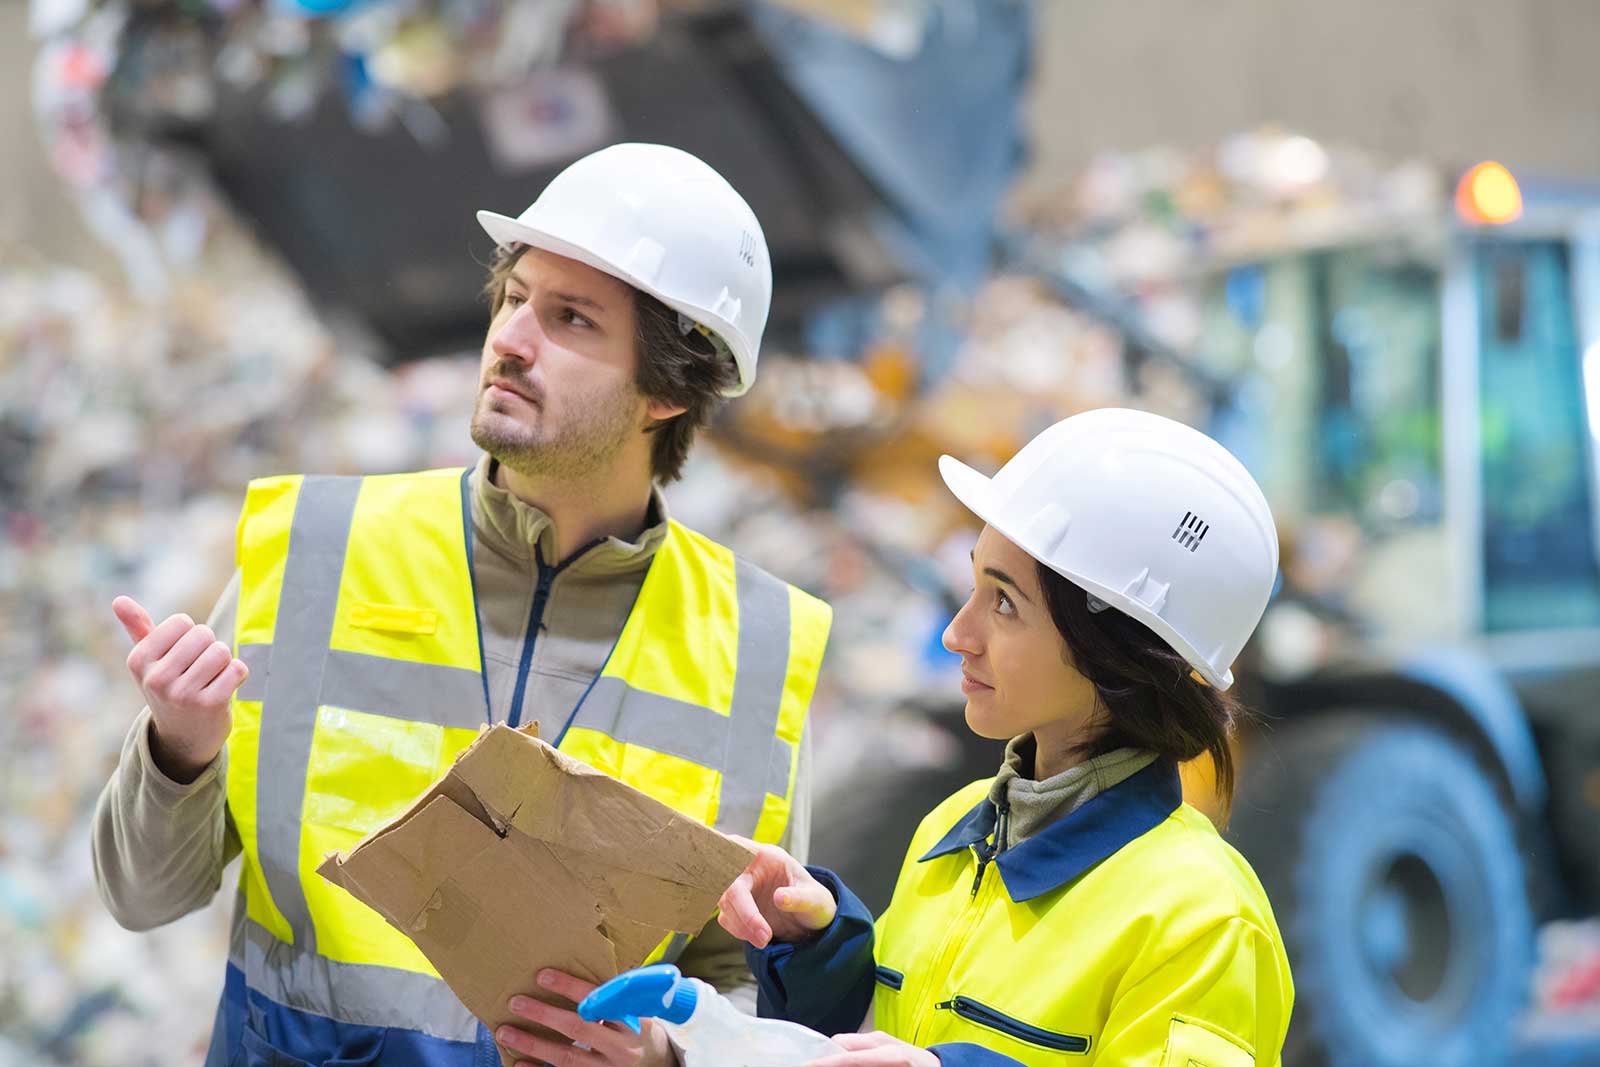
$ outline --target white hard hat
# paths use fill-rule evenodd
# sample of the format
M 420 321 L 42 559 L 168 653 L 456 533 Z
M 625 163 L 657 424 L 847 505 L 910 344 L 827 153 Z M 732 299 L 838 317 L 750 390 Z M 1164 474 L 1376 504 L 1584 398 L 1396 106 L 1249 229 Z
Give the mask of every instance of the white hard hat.
M 648 293 L 709 332 L 738 365 L 738 383 L 724 393 L 736 397 L 747 391 L 755 379 L 759 346 L 770 308 L 772 278 L 769 254 L 760 223 L 747 203 L 720 174 L 700 159 L 682 150 L 658 144 L 624 143 L 601 149 L 566 166 L 518 218 L 479 210 L 477 220 L 500 247 L 521 243 L 580 261 Z
M 1088 591 L 1092 610 L 1112 606 L 1149 627 L 1217 689 L 1228 689 L 1234 680 L 1230 668 L 1264 613 L 1276 580 L 1280 552 L 1273 517 L 1261 489 L 1239 461 L 1210 437 L 1178 422 L 1148 413 L 1123 409 L 1099 409 L 1061 420 L 1032 439 L 990 479 L 948 455 L 940 459 L 940 473 L 955 496 L 979 517 L 1038 561 Z

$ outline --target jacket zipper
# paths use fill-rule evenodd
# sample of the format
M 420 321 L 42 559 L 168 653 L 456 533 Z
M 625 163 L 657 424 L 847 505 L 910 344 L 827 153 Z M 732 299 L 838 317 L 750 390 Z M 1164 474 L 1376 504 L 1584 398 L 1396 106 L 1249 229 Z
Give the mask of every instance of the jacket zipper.
M 537 639 L 553 582 L 557 576 L 603 540 L 597 538 L 576 551 L 565 561 L 553 567 L 544 562 L 540 548 L 535 544 L 535 559 L 538 577 L 524 642 L 520 655 L 515 689 L 507 722 L 513 728 L 520 726 L 525 690 Z
M 1076 1035 L 1064 1034 L 1042 1029 L 1020 1021 L 965 996 L 956 996 L 949 1000 L 939 1003 L 936 1008 L 951 1011 L 969 1021 L 1027 1043 L 1054 1050 L 1073 1053 L 1082 1053 L 1088 1050 L 1090 1043 L 1088 1038 Z
M 984 875 L 989 863 L 998 852 L 999 831 L 997 826 L 994 845 L 986 841 L 971 846 L 978 862 L 967 907 L 957 921 L 953 923 L 936 958 L 936 965 L 931 972 L 932 976 L 948 975 L 955 957 L 970 935 L 992 896 L 994 880 L 990 880 L 985 886 Z M 930 1010 L 925 999 L 917 1011 L 912 1030 L 912 1044 L 922 1044 L 921 1038 Z M 980 901 L 980 890 L 984 894 Z
M 970 898 L 975 900 L 979 891 L 988 865 L 998 852 L 989 841 L 973 847 L 978 860 L 977 866 L 971 888 Z
M 998 818 L 993 842 L 985 842 L 973 847 L 979 860 L 971 891 L 971 897 L 976 898 L 987 866 L 1006 846 L 1006 837 L 1009 820 L 1009 805 L 998 808 Z
M 902 989 L 904 980 L 903 973 L 878 964 L 875 969 L 876 981 L 893 990 L 898 991 Z

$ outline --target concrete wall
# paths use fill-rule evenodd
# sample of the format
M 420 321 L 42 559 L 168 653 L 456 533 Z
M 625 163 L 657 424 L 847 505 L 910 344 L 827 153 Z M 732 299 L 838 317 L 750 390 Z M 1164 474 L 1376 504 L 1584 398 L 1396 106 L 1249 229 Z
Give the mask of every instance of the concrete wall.
M 1495 157 L 1522 174 L 1600 180 L 1600 3 L 1588 0 L 1040 0 L 1039 60 L 1031 112 L 1037 135 L 1032 188 L 1071 171 L 1097 150 L 1153 145 L 1200 146 L 1268 120 L 1316 137 L 1365 147 L 1395 158 L 1413 154 L 1452 168 Z
M 14 253 L 20 248 L 115 277 L 116 265 L 99 252 L 80 219 L 79 214 L 50 169 L 34 123 L 31 101 L 33 47 L 28 35 L 27 3 L 23 0 L 0 0 L 0 256 Z

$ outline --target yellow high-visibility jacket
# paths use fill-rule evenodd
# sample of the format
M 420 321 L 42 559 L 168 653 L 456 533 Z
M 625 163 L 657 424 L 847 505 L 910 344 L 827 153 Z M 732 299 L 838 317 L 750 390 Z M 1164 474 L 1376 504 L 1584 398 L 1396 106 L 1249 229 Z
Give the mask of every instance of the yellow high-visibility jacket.
M 1176 768 L 1159 760 L 1018 845 L 996 849 L 997 810 L 988 798 L 990 781 L 976 782 L 946 800 L 924 819 L 911 844 L 890 905 L 876 925 L 876 945 L 866 908 L 829 871 L 815 870 L 840 899 L 840 917 L 815 942 L 751 952 L 763 1013 L 789 1018 L 828 1032 L 855 1031 L 870 1002 L 875 1027 L 918 1046 L 936 1048 L 945 1067 L 1112 1064 L 1151 1067 L 1277 1067 L 1294 997 L 1289 967 L 1269 902 L 1249 866 L 1217 833 L 1205 815 L 1183 803 Z

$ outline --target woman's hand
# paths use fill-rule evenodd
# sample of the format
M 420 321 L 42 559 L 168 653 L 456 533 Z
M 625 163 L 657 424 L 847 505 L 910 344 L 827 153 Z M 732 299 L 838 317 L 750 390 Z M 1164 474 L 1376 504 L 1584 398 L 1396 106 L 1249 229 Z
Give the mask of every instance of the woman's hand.
M 508 1025 L 499 1027 L 494 1036 L 500 1045 L 528 1059 L 519 1062 L 519 1067 L 548 1064 L 552 1067 L 671 1067 L 677 1063 L 663 1030 L 652 1026 L 650 1020 L 641 1020 L 642 1034 L 636 1034 L 619 1023 L 585 1021 L 573 1010 L 549 1004 L 529 996 L 512 997 L 509 1008 L 515 1015 L 569 1038 L 574 1044 L 560 1042 Z M 576 1004 L 596 988 L 594 984 L 558 971 L 545 969 L 538 976 L 540 986 Z
M 907 1043 L 880 1031 L 836 1035 L 831 1039 L 848 1051 L 842 1054 L 825 1057 L 810 1062 L 804 1067 L 940 1067 L 940 1060 L 933 1052 Z
M 815 880 L 801 864 L 781 848 L 735 837 L 757 853 L 748 867 L 723 894 L 719 902 L 718 923 L 732 935 L 758 948 L 763 948 L 773 941 L 795 942 L 804 940 L 833 922 L 838 905 L 829 889 Z

